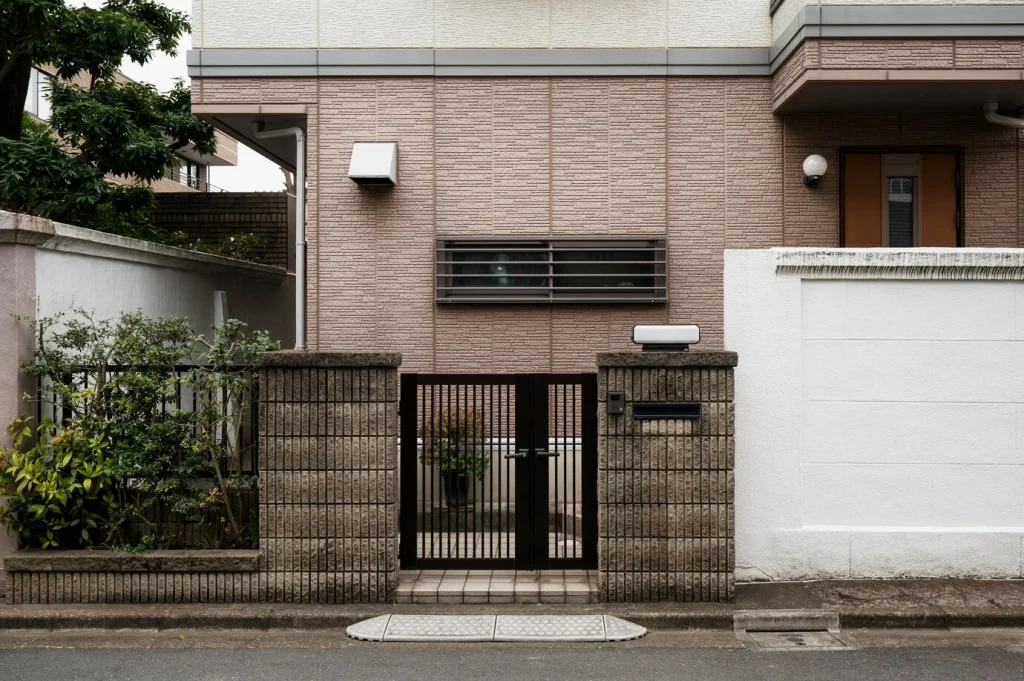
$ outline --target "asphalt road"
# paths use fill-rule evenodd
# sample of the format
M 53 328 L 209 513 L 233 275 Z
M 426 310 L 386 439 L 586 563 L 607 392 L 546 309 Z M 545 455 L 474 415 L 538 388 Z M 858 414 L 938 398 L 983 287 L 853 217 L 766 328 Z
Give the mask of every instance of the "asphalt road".
M 967 638 L 947 632 L 934 634 L 865 634 L 867 642 L 861 650 L 773 652 L 742 649 L 727 633 L 705 635 L 659 632 L 636 644 L 570 645 L 475 644 L 449 645 L 348 643 L 339 637 L 317 633 L 265 635 L 182 632 L 91 634 L 84 632 L 56 632 L 30 640 L 8 636 L 0 653 L 0 678 L 20 681 L 91 680 L 203 681 L 239 679 L 265 681 L 345 680 L 478 681 L 525 679 L 551 681 L 602 679 L 649 681 L 804 681 L 855 681 L 897 679 L 904 681 L 971 681 L 1024 679 L 1024 650 L 1019 635 Z

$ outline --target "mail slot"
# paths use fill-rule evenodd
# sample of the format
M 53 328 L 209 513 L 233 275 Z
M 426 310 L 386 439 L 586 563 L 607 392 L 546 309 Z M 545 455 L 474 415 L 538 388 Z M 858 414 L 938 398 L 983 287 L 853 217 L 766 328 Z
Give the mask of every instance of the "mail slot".
M 701 403 L 662 403 L 638 402 L 633 404 L 633 420 L 698 420 L 701 416 Z

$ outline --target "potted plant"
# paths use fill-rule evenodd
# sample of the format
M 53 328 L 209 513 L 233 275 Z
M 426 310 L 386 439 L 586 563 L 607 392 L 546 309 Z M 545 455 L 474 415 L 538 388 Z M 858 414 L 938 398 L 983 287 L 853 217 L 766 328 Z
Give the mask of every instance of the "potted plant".
M 490 466 L 490 455 L 485 446 L 486 432 L 483 412 L 475 408 L 451 409 L 435 411 L 430 420 L 420 426 L 419 433 L 422 443 L 420 458 L 421 463 L 436 468 L 440 474 L 446 506 L 456 508 L 466 506 L 467 500 L 468 480 L 481 478 Z

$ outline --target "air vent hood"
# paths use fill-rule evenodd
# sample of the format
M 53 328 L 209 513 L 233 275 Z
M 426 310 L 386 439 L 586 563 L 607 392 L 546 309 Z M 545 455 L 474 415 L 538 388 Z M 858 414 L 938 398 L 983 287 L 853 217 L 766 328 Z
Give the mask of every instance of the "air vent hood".
M 357 184 L 369 186 L 395 186 L 397 182 L 397 143 L 374 143 L 356 142 L 353 146 L 348 176 Z

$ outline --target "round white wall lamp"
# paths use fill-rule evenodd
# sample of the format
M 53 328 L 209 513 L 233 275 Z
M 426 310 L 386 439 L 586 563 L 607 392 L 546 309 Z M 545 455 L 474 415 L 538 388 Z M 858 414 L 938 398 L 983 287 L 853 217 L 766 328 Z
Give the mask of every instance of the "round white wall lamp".
M 803 161 L 803 184 L 809 188 L 818 184 L 827 171 L 828 167 L 827 161 L 823 156 L 816 154 L 811 154 Z

